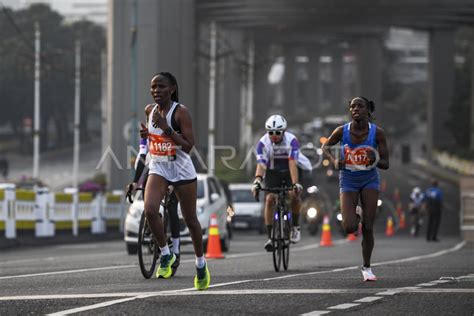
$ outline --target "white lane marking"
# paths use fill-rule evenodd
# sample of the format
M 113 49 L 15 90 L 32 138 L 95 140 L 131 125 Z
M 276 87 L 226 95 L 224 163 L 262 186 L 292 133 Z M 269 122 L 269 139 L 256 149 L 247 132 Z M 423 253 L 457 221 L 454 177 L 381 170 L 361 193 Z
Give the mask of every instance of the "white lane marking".
M 225 255 L 225 259 L 230 259 L 248 257 L 267 255 L 267 253 L 260 251 L 256 252 L 253 252 L 241 254 L 237 254 Z M 304 251 L 312 249 L 320 248 L 320 245 L 316 243 L 307 245 L 303 246 L 295 247 L 294 246 L 290 248 L 291 252 L 297 252 Z M 341 239 L 333 241 L 333 244 L 337 245 L 342 244 L 348 243 L 349 241 L 345 239 Z
M 0 262 L 0 265 L 13 264 L 18 264 L 31 262 L 50 261 L 55 261 L 56 258 L 54 257 L 44 257 L 46 258 L 32 259 L 22 259 L 7 261 Z
M 256 295 L 260 294 L 264 295 L 273 294 L 280 294 L 284 295 L 291 294 L 346 294 L 361 293 L 361 289 L 350 289 L 352 290 L 344 289 L 241 289 L 237 290 L 200 291 L 176 293 L 170 294 L 173 295 L 183 296 L 192 295 Z M 374 292 L 374 290 L 367 291 L 370 293 Z M 171 295 L 169 294 L 165 294 L 166 296 Z
M 391 289 L 390 290 L 382 292 L 376 293 L 376 295 L 385 295 L 390 296 L 403 292 L 415 290 L 420 289 L 420 287 L 403 287 L 399 288 Z
M 60 274 L 71 273 L 88 272 L 104 270 L 105 269 L 109 269 L 109 267 L 105 267 L 101 268 L 95 268 L 64 271 L 49 272 L 32 274 L 18 275 L 0 277 L 0 280 L 5 279 L 9 279 L 29 277 L 40 276 L 44 276 Z M 239 254 L 235 254 L 226 256 L 227 259 L 241 258 L 246 257 L 259 256 L 266 255 L 266 253 L 260 252 L 253 252 L 251 253 Z M 321 247 L 318 244 L 312 244 L 292 249 L 293 252 L 297 252 Z M 40 261 L 37 259 L 23 259 L 25 260 L 8 261 L 4 262 L 0 262 L 0 264 L 13 263 L 27 262 L 36 261 Z M 114 269 L 123 268 L 134 268 L 138 265 L 125 265 L 123 266 L 114 266 Z M 334 241 L 334 244 L 343 244 L 349 241 L 342 239 Z M 195 262 L 195 259 L 187 259 L 180 262 L 182 263 Z M 56 257 L 49 257 L 41 260 L 53 261 L 57 259 Z M 286 278 L 289 276 L 284 276 L 281 278 Z M 122 255 L 122 252 L 117 253 Z M 112 253 L 107 253 L 108 256 Z M 85 255 L 81 255 L 82 257 Z
M 367 296 L 369 297 L 365 297 L 357 300 L 354 300 L 354 302 L 363 303 L 373 302 L 377 300 L 382 299 L 382 297 L 378 296 Z
M 464 241 L 451 248 L 431 254 L 426 255 L 422 256 L 411 257 L 402 259 L 383 262 L 375 264 L 373 265 L 378 265 L 395 263 L 412 261 L 415 260 L 419 260 L 427 258 L 431 258 L 443 255 L 450 252 L 457 251 L 467 243 Z M 291 276 L 303 276 L 319 274 L 336 272 L 337 271 L 343 271 L 347 270 L 356 269 L 360 266 L 354 266 L 324 271 L 307 272 L 307 273 L 294 274 Z M 238 284 L 252 282 L 257 282 L 275 280 L 282 278 L 280 276 L 275 278 L 259 279 L 238 281 L 227 283 L 225 284 Z M 102 307 L 91 307 L 95 305 L 91 305 L 89 306 L 84 306 L 85 310 L 90 310 Z M 122 301 L 117 301 L 116 303 L 112 303 L 116 301 L 111 301 L 111 304 L 107 305 L 108 306 L 122 303 Z M 211 287 L 223 286 L 221 284 L 216 284 Z M 58 313 L 63 314 L 68 312 L 68 310 L 66 310 Z M 181 290 L 186 292 L 186 289 Z M 417 259 L 411 259 L 415 257 Z M 147 297 L 154 296 L 152 295 Z
M 61 311 L 47 315 L 55 316 L 72 314 L 90 310 L 101 308 L 134 300 L 147 298 L 157 296 L 156 294 L 143 294 L 145 295 L 134 296 L 136 297 L 115 300 L 96 304 L 85 306 L 67 310 Z M 177 293 L 181 292 L 194 290 L 194 288 L 188 288 L 184 289 L 167 291 L 160 292 L 159 296 L 166 293 L 172 294 L 170 293 Z
M 179 292 L 173 291 L 138 292 L 119 292 L 115 293 L 77 294 L 51 295 L 12 296 L 0 297 L 0 301 L 21 300 L 42 300 L 65 299 L 105 298 L 111 298 L 147 296 L 178 296 L 201 295 L 254 295 L 259 294 L 263 295 L 274 294 L 340 294 L 374 293 L 375 289 L 250 289 L 228 290 L 219 290 L 197 291 L 193 289 L 186 289 Z
M 435 289 L 431 288 L 429 289 L 425 288 L 421 288 L 417 290 L 408 291 L 411 293 L 474 293 L 474 289 L 470 288 L 463 288 L 455 289 L 457 288 L 441 289 Z
M 351 308 L 357 306 L 361 305 L 360 304 L 354 303 L 346 303 L 337 305 L 333 306 L 327 308 L 329 309 L 337 309 L 339 310 Z
M 0 280 L 10 279 L 23 278 L 41 276 L 57 275 L 62 274 L 69 274 L 87 272 L 96 271 L 109 270 L 120 269 L 124 269 L 138 266 L 136 265 L 125 265 L 121 266 L 113 266 L 105 267 L 93 268 L 83 269 L 71 270 L 59 271 L 49 272 L 30 274 L 16 275 L 8 276 L 4 276 L 0 277 Z
M 144 292 L 131 292 L 129 293 L 106 293 L 84 294 L 78 294 L 56 295 L 42 295 L 20 296 L 12 296 L 0 297 L 0 301 L 28 300 L 41 300 L 64 299 L 75 299 L 98 298 L 102 298 L 125 297 L 134 297 L 139 296 L 145 294 Z
M 84 259 L 88 257 L 92 257 L 96 258 L 99 256 L 103 257 L 112 256 L 118 256 L 123 255 L 123 251 L 117 251 L 115 252 L 100 253 L 84 254 L 84 253 L 76 255 L 59 256 L 55 257 L 35 258 L 25 259 L 21 259 L 6 261 L 2 261 L 1 260 L 0 265 L 14 264 L 21 263 L 35 262 L 46 261 L 55 261 L 60 260 L 64 258 L 70 259 L 74 257 L 79 257 L 82 259 Z
M 330 313 L 330 311 L 326 311 L 316 310 L 318 311 L 313 311 L 308 313 L 302 314 L 299 315 L 301 316 L 315 316 L 324 315 Z
M 434 280 L 436 281 L 431 281 L 432 283 L 441 284 L 451 282 L 447 280 Z
M 433 253 L 430 254 L 411 257 L 400 259 L 385 261 L 373 264 L 370 265 L 374 266 L 378 266 L 396 263 L 401 263 L 415 261 L 423 259 L 427 259 L 437 257 L 444 255 L 448 253 L 454 252 L 462 248 L 466 243 L 466 241 L 462 241 L 453 247 Z
M 421 286 L 424 287 L 422 286 L 426 287 L 433 286 L 437 284 L 435 283 L 423 283 L 415 285 L 417 286 Z
M 82 312 L 87 310 L 101 308 L 109 306 L 126 302 L 135 300 L 141 298 L 138 296 L 136 297 L 128 298 L 111 301 L 96 304 L 88 306 L 89 307 L 81 307 L 64 311 L 54 313 L 50 314 L 46 314 L 49 316 L 53 316 L 65 315 Z
M 125 297 L 142 297 L 171 296 L 218 295 L 266 295 L 273 294 L 277 295 L 284 294 L 346 294 L 371 293 L 378 289 L 250 289 L 228 290 L 220 290 L 194 291 L 193 288 L 170 291 L 140 292 L 95 293 L 79 294 L 47 295 L 15 296 L 10 296 L 0 297 L 0 301 L 35 300 L 75 299 L 100 298 Z M 410 289 L 405 288 L 403 291 L 396 291 L 400 293 L 474 293 L 474 289 L 466 288 L 432 289 L 419 288 L 413 287 Z M 369 296 L 353 301 L 359 303 L 372 302 L 384 298 L 379 296 Z

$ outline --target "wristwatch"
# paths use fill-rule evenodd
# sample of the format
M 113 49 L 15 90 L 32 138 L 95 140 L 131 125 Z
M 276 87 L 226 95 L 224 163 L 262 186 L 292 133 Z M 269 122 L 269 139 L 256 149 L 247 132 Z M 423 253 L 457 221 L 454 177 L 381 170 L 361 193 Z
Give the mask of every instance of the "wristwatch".
M 174 132 L 173 131 L 171 127 L 167 127 L 164 131 L 164 134 L 167 136 L 172 136 L 170 135 Z

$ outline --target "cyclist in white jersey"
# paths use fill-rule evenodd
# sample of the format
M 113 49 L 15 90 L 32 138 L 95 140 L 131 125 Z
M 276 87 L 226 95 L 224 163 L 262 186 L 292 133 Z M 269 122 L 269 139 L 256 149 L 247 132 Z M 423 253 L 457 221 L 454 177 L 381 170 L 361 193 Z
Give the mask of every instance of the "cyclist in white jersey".
M 297 166 L 302 164 L 304 168 L 311 170 L 311 164 L 307 158 L 301 153 L 297 138 L 291 133 L 286 131 L 287 123 L 284 117 L 280 115 L 272 115 L 267 120 L 265 124 L 266 133 L 258 142 L 256 149 L 257 166 L 252 191 L 257 200 L 262 185 L 262 181 L 265 176 L 265 184 L 267 188 L 280 187 L 283 181 L 287 186 L 292 188 L 289 195 L 291 201 L 292 215 L 292 226 L 291 241 L 295 243 L 300 241 L 300 235 L 299 216 L 301 208 L 301 201 L 300 194 L 303 187 L 299 183 Z M 265 201 L 265 222 L 268 238 L 263 247 L 268 251 L 272 251 L 272 243 L 271 238 L 273 210 L 276 200 L 276 194 L 266 194 Z
M 194 146 L 194 136 L 192 128 L 192 120 L 188 109 L 183 105 L 178 103 L 178 85 L 174 76 L 167 72 L 162 72 L 152 77 L 150 91 L 156 103 L 147 105 L 144 110 L 147 120 L 149 152 L 151 156 L 151 160 L 149 164 L 149 175 L 146 186 L 144 202 L 145 206 L 145 214 L 162 253 L 159 266 L 156 274 L 157 278 L 169 278 L 172 274 L 171 267 L 177 258 L 169 249 L 165 239 L 163 223 L 156 211 L 169 185 L 173 185 L 180 204 L 183 217 L 190 232 L 196 257 L 196 267 L 197 271 L 194 281 L 195 288 L 199 290 L 208 289 L 210 282 L 210 273 L 203 253 L 202 230 L 196 213 L 197 175 L 189 154 Z

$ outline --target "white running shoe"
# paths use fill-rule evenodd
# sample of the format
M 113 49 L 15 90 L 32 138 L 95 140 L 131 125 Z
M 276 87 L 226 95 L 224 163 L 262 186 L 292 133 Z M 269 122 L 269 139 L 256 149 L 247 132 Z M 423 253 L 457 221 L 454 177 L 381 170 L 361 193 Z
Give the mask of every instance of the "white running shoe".
M 362 267 L 361 270 L 364 280 L 365 281 L 376 281 L 377 279 L 377 278 L 372 271 L 370 267 Z
M 299 226 L 296 226 L 292 227 L 291 237 L 290 239 L 292 243 L 296 243 L 300 241 L 301 239 L 300 227 Z
M 269 252 L 273 251 L 273 244 L 271 239 L 269 239 L 265 242 L 264 247 L 267 252 Z

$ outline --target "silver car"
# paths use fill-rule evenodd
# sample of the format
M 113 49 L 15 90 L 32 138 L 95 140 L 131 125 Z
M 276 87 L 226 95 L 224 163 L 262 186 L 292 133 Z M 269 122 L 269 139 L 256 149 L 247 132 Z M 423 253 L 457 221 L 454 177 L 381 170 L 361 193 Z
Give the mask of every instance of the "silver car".
M 225 196 L 224 191 L 219 181 L 213 176 L 205 174 L 198 174 L 197 179 L 197 214 L 203 233 L 203 240 L 204 248 L 206 251 L 211 214 L 215 213 L 217 217 L 219 234 L 222 250 L 227 252 L 230 243 L 229 238 L 229 233 L 227 229 L 227 208 L 228 202 Z M 135 195 L 133 204 L 130 205 L 124 223 L 124 238 L 126 245 L 127 251 L 130 255 L 137 253 L 138 233 L 140 218 L 144 208 L 144 203 L 141 190 Z M 180 220 L 180 229 L 181 245 L 190 244 L 192 243 L 188 228 L 184 222 L 181 212 L 180 206 L 178 204 L 178 213 Z M 160 206 L 160 212 L 163 212 L 163 208 Z
M 232 196 L 234 209 L 235 214 L 233 218 L 233 227 L 237 229 L 255 229 L 259 232 L 263 232 L 264 228 L 263 217 L 263 202 L 257 202 L 251 192 L 252 183 L 237 183 L 235 184 L 230 184 L 229 187 Z

